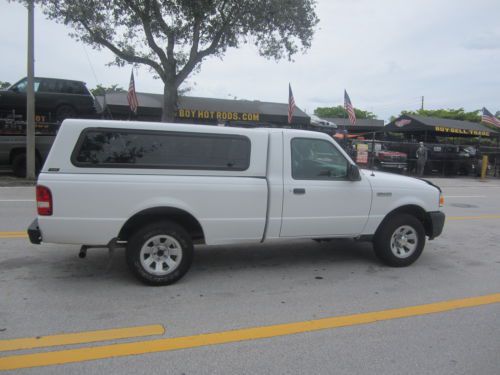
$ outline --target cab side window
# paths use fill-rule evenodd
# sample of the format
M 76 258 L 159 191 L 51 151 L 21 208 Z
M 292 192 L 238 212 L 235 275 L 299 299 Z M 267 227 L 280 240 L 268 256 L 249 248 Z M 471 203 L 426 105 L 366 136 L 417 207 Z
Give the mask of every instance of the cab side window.
M 82 83 L 71 81 L 61 81 L 61 87 L 60 92 L 64 93 L 73 94 L 81 94 L 79 95 L 85 94 Z
M 291 142 L 292 174 L 292 178 L 298 180 L 347 180 L 349 162 L 333 144 L 325 140 L 305 138 L 294 138 Z
M 58 85 L 56 80 L 48 79 L 43 79 L 40 85 L 39 91 L 42 92 L 48 92 L 53 93 L 58 92 Z

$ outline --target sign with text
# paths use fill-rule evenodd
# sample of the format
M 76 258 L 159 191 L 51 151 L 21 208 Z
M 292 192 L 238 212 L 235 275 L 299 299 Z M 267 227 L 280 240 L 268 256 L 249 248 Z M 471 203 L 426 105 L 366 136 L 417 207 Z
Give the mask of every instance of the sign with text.
M 367 164 L 368 162 L 368 146 L 369 145 L 360 143 L 356 145 L 357 150 L 356 159 L 356 163 L 361 164 Z
M 219 111 L 198 110 L 188 109 L 179 109 L 177 112 L 177 117 L 181 118 L 203 120 L 234 121 L 260 121 L 260 113 L 250 113 Z
M 436 132 L 440 132 L 447 133 L 464 135 L 479 136 L 490 136 L 490 132 L 486 131 L 475 130 L 463 129 L 452 128 L 439 126 L 435 126 L 435 130 Z

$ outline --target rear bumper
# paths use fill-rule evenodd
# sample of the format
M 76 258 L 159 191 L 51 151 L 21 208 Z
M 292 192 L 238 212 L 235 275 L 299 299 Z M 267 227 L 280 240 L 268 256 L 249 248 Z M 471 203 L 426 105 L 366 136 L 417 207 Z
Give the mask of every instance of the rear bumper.
M 28 235 L 31 243 L 36 244 L 40 244 L 42 241 L 42 235 L 40 230 L 38 226 L 38 220 L 36 219 L 35 218 L 27 230 Z
M 445 219 L 445 215 L 443 212 L 439 211 L 434 211 L 436 212 L 430 212 L 429 211 L 428 216 L 430 223 L 429 229 L 430 233 L 428 233 L 429 239 L 433 239 L 441 234 L 444 226 Z

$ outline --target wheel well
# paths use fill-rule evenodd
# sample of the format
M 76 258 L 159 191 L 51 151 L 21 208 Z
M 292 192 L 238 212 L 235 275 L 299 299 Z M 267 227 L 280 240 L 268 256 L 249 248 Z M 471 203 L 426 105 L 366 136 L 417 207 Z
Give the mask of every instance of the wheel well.
M 75 106 L 69 103 L 63 102 L 64 103 L 59 103 L 56 107 L 54 112 L 55 112 L 54 114 L 56 118 L 56 121 L 61 121 L 65 119 L 63 118 L 64 119 L 59 119 L 59 113 L 60 109 L 65 107 L 70 109 L 75 113 L 73 114 L 78 115 L 78 112 Z
M 138 213 L 131 217 L 123 226 L 118 236 L 119 240 L 127 241 L 131 235 L 133 233 L 145 225 L 152 222 L 168 219 L 182 226 L 190 235 L 194 243 L 205 243 L 204 233 L 198 220 L 189 213 L 181 209 L 169 207 L 158 207 L 145 210 Z
M 62 103 L 58 103 L 56 107 L 56 112 L 62 107 L 68 107 L 75 111 L 76 112 L 77 112 L 75 106 L 69 103 L 65 102 L 60 102 Z
M 422 207 L 415 205 L 406 205 L 397 208 L 387 214 L 383 221 L 379 225 L 376 232 L 380 229 L 387 220 L 397 214 L 401 214 L 403 213 L 411 215 L 418 219 L 422 224 L 424 228 L 426 235 L 430 235 L 432 232 L 432 230 L 430 218 L 426 212 Z

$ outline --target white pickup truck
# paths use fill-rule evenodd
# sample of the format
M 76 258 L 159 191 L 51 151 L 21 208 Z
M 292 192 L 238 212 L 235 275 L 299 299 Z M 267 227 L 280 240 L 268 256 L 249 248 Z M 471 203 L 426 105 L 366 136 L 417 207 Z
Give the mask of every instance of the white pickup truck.
M 84 120 L 64 120 L 40 174 L 36 191 L 38 216 L 27 230 L 31 241 L 37 244 L 44 242 L 82 245 L 81 256 L 90 247 L 125 247 L 128 265 L 136 276 L 146 284 L 165 285 L 177 281 L 187 272 L 193 257 L 193 244 L 211 245 L 245 243 L 259 243 L 269 240 L 307 238 L 315 239 L 350 238 L 373 241 L 375 253 L 387 265 L 399 267 L 411 264 L 421 255 L 427 235 L 431 240 L 442 232 L 445 216 L 440 210 L 442 199 L 440 188 L 427 181 L 379 172 L 361 171 L 331 137 L 323 133 L 285 129 L 249 129 L 163 123 Z

